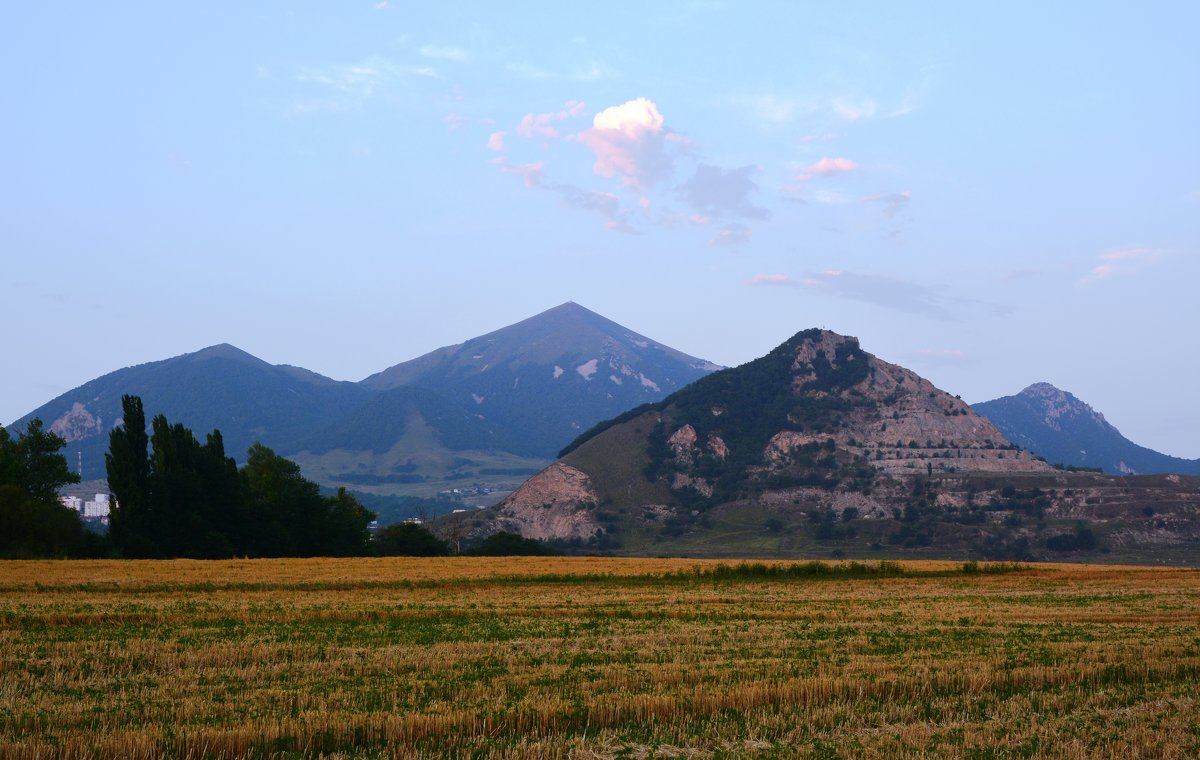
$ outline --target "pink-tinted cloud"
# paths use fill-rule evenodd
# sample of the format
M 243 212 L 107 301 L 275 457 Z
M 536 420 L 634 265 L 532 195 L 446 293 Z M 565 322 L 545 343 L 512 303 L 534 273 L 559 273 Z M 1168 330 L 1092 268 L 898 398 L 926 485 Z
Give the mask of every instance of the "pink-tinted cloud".
M 802 170 L 801 174 L 796 177 L 796 181 L 806 181 L 816 178 L 825 178 L 858 170 L 859 165 L 852 160 L 842 157 L 834 158 L 824 157 Z
M 493 132 L 489 137 L 487 144 L 488 149 L 499 152 L 505 150 L 504 141 L 505 132 Z
M 444 120 L 449 130 L 456 130 L 461 128 L 463 124 L 467 119 L 465 116 L 452 112 L 445 115 Z
M 514 174 L 522 177 L 527 188 L 534 188 L 542 186 L 542 178 L 545 166 L 543 161 L 507 166 L 502 166 L 501 171 L 508 174 Z
M 665 129 L 663 116 L 659 112 L 655 103 L 643 97 L 605 109 L 594 117 L 593 126 L 577 135 L 577 140 L 594 152 L 596 159 L 593 168 L 596 174 L 605 177 L 619 177 L 624 184 L 640 190 L 654 184 L 671 173 L 672 161 L 665 148 L 670 132 Z
M 1161 251 L 1144 247 L 1134 247 L 1107 251 L 1098 257 L 1099 263 L 1095 265 L 1083 279 L 1084 283 L 1108 278 L 1114 276 L 1131 274 L 1139 270 L 1146 265 L 1160 258 Z
M 807 142 L 825 141 L 832 140 L 834 137 L 833 133 L 825 132 L 826 133 L 804 135 L 799 138 L 800 142 L 809 143 Z
M 758 274 L 753 276 L 747 283 L 751 285 L 782 286 L 797 286 L 801 284 L 784 274 L 775 273 L 773 274 Z
M 560 111 L 537 114 L 530 113 L 525 115 L 514 131 L 519 135 L 530 138 L 536 136 L 556 138 L 561 135 L 553 125 L 554 122 L 566 120 L 581 115 L 585 108 L 585 103 L 577 101 L 569 100 Z

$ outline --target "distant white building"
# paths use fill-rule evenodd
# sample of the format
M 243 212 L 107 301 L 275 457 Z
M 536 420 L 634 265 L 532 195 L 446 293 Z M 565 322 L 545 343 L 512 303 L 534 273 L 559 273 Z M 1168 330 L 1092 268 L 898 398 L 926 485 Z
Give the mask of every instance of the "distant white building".
M 108 494 L 97 493 L 94 500 L 83 502 L 81 513 L 84 518 L 107 518 L 110 513 L 110 503 Z
M 81 512 L 83 507 L 83 502 L 79 497 L 71 496 L 60 496 L 59 501 L 63 506 L 77 512 Z

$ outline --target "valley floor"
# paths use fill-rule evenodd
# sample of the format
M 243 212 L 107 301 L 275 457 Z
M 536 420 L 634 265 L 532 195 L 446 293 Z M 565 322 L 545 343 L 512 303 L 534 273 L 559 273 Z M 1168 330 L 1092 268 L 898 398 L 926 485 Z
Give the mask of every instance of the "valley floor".
M 580 558 L 408 559 L 0 563 L 0 757 L 258 757 L 327 755 L 377 757 L 741 757 L 936 756 L 959 757 L 1183 757 L 1200 755 L 1200 571 L 1186 569 L 1069 565 L 967 565 L 939 562 L 732 565 L 700 560 Z

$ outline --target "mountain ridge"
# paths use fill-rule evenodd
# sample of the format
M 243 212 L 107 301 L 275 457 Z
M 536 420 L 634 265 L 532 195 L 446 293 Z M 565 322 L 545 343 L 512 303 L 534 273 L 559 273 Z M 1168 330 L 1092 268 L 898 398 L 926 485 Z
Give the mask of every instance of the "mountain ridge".
M 972 408 L 989 419 L 1013 441 L 1055 463 L 1078 468 L 1098 468 L 1109 474 L 1171 474 L 1200 475 L 1200 460 L 1190 460 L 1161 453 L 1130 441 L 1098 411 L 1072 394 L 1046 382 L 1037 382 L 1028 386 L 1017 394 L 975 404 Z
M 417 490 L 424 496 L 471 482 L 475 489 L 517 485 L 496 474 L 537 470 L 582 430 L 629 407 L 662 397 L 717 366 L 663 345 L 570 301 L 516 323 L 397 364 L 358 383 L 335 380 L 295 365 L 273 365 L 227 342 L 164 359 L 115 370 L 58 396 L 14 422 L 20 426 L 36 415 L 70 442 L 66 454 L 74 467 L 81 453 L 85 478 L 103 478 L 107 433 L 119 422 L 121 394 L 140 395 L 150 414 L 161 413 L 200 432 L 221 428 L 229 451 L 239 459 L 251 443 L 261 442 L 297 460 L 321 483 L 332 486 L 377 481 L 377 493 Z

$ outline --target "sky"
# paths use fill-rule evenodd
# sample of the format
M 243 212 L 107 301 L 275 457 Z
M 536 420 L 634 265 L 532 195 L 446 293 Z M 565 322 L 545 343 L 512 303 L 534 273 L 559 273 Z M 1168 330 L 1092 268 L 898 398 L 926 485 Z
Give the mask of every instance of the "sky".
M 1016 393 L 1033 382 L 1048 381 L 1089 402 L 1133 441 L 1178 456 L 1200 458 L 1200 297 L 1200 45 L 1200 3 L 1053 3 L 668 2 L 546 5 L 533 3 L 289 2 L 22 3 L 6 10 L 0 32 L 0 279 L 6 310 L 0 342 L 0 421 L 10 421 L 99 374 L 228 342 L 264 359 L 350 381 L 572 300 L 673 348 L 728 366 L 750 361 L 802 329 L 819 326 L 858 337 L 866 351 L 913 369 L 971 403 Z

